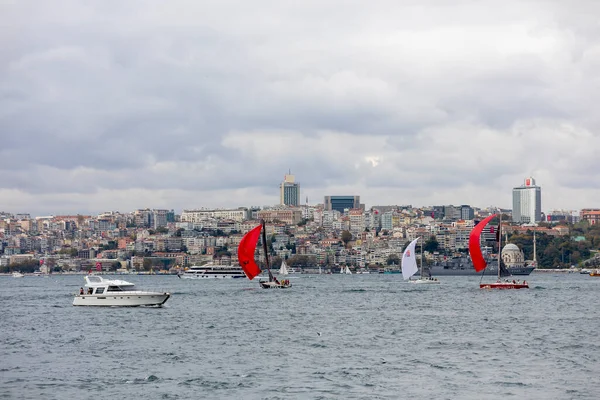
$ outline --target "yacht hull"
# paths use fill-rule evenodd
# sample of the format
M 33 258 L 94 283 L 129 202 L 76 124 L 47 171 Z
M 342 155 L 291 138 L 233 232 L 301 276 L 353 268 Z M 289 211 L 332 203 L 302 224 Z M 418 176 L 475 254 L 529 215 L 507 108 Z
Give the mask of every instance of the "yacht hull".
M 76 295 L 73 302 L 73 306 L 112 306 L 125 307 L 148 306 L 162 306 L 170 297 L 170 293 L 161 293 L 157 292 L 153 293 L 133 293 L 121 292 L 117 294 L 83 295 Z

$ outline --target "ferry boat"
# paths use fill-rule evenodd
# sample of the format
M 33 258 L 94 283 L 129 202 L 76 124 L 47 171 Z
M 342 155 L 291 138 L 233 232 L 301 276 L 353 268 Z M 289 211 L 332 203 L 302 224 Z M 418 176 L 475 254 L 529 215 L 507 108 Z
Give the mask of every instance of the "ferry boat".
M 73 303 L 74 306 L 142 306 L 162 306 L 170 297 L 170 293 L 166 292 L 158 292 L 137 290 L 134 284 L 126 281 L 106 279 L 100 276 L 94 275 L 89 275 L 85 277 L 86 284 L 75 297 Z
M 210 265 L 198 266 L 193 266 L 186 270 L 182 273 L 178 274 L 179 278 L 188 279 L 217 279 L 240 278 L 245 278 L 246 276 L 243 270 L 239 267 L 228 265 L 216 265 L 208 264 Z

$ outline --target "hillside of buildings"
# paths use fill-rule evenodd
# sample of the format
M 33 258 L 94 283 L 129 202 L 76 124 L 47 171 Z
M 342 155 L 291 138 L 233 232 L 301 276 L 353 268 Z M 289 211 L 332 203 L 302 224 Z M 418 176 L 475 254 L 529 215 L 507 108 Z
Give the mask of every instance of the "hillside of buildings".
M 184 210 L 179 216 L 172 210 L 139 210 L 129 213 L 111 212 L 93 216 L 83 215 L 34 217 L 24 214 L 0 213 L 0 272 L 20 271 L 65 272 L 97 270 L 110 271 L 158 271 L 174 273 L 188 266 L 209 263 L 237 265 L 237 247 L 244 233 L 258 225 L 261 218 L 267 221 L 268 246 L 276 268 L 284 260 L 291 266 L 306 269 L 347 265 L 354 269 L 363 268 L 380 269 L 399 267 L 400 256 L 407 243 L 417 237 L 423 238 L 427 263 L 467 254 L 469 234 L 476 222 L 496 211 L 462 206 L 447 206 L 423 208 L 408 206 L 379 206 L 366 210 L 362 207 L 342 211 L 325 209 L 323 205 L 299 207 L 287 206 L 208 210 Z M 600 246 L 600 225 L 583 212 L 579 218 L 571 216 L 532 226 L 527 226 L 511 223 L 511 210 L 503 210 L 503 236 L 521 249 L 528 260 L 533 259 L 533 234 L 535 230 L 538 265 L 542 268 L 564 268 L 572 265 L 581 266 L 595 255 Z M 482 245 L 496 251 L 494 230 L 498 222 L 493 220 L 484 232 Z M 263 260 L 265 256 L 259 253 L 256 259 Z

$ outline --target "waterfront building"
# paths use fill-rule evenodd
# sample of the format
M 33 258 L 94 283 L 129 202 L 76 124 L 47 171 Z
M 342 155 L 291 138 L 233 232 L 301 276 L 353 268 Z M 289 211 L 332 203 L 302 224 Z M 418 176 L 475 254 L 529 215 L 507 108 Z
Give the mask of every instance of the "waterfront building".
M 524 180 L 524 184 L 518 187 L 513 188 L 513 198 L 512 221 L 517 223 L 526 224 L 539 222 L 542 220 L 541 207 L 541 187 L 536 185 L 535 180 L 531 177 L 529 177 Z
M 284 181 L 280 185 L 280 205 L 296 206 L 300 206 L 300 184 L 295 182 L 295 176 L 290 173 L 284 176 Z

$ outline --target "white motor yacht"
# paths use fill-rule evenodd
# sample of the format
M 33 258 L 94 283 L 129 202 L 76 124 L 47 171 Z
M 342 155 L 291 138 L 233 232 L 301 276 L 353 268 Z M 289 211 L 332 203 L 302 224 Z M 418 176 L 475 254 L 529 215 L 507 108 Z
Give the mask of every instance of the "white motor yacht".
M 166 302 L 170 297 L 170 293 L 166 292 L 157 292 L 137 290 L 134 284 L 123 280 L 111 280 L 95 275 L 89 275 L 85 277 L 86 284 L 75 297 L 73 301 L 73 306 L 160 306 Z
M 24 277 L 24 274 L 19 271 L 15 271 L 12 273 L 12 277 L 16 278 L 20 278 Z

